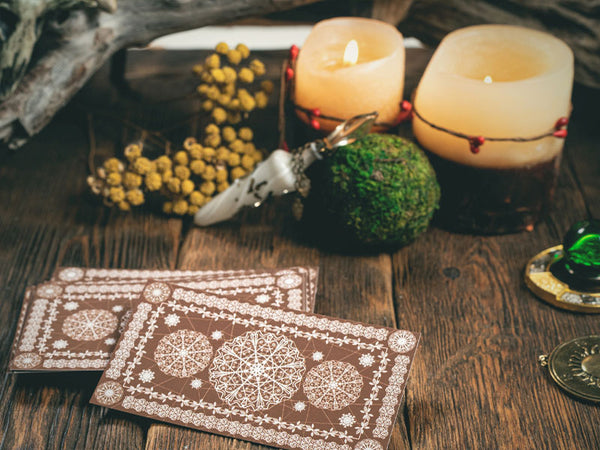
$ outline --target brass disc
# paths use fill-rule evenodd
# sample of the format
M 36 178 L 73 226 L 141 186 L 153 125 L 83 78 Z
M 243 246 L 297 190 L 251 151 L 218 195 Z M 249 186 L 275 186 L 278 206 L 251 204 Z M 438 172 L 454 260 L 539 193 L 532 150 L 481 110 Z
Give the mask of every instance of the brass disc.
M 543 300 L 551 304 L 560 308 L 572 311 L 591 313 L 600 313 L 600 292 L 582 292 L 571 289 L 569 285 L 558 279 L 550 271 L 550 266 L 563 256 L 563 248 L 561 244 L 560 245 L 546 249 L 535 256 L 526 264 L 524 277 L 526 284 L 533 293 Z
M 571 340 L 560 345 L 554 349 L 548 358 L 548 368 L 553 379 L 561 388 L 573 395 L 592 402 L 600 402 L 600 335 L 592 335 Z

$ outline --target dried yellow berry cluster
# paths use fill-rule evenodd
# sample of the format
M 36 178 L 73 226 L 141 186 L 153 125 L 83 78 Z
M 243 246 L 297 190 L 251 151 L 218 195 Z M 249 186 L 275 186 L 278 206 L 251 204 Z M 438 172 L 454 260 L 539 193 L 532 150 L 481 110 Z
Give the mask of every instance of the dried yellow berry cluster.
M 97 175 L 88 177 L 88 182 L 95 193 L 103 196 L 107 205 L 116 205 L 120 209 L 126 211 L 145 202 L 145 195 L 151 192 L 158 192 L 164 200 L 163 211 L 168 214 L 194 214 L 215 195 L 227 189 L 231 182 L 248 174 L 263 157 L 262 151 L 256 149 L 252 142 L 253 134 L 249 128 L 243 127 L 236 132 L 232 127 L 225 127 L 221 130 L 213 123 L 206 127 L 205 147 L 198 143 L 195 138 L 189 137 L 184 141 L 183 150 L 177 151 L 173 156 L 162 155 L 152 161 L 142 155 L 143 149 L 142 144 L 132 144 L 125 148 L 126 163 L 114 157 L 106 160 L 103 166 L 97 170 Z M 227 143 L 228 147 L 220 143 Z
M 125 211 L 144 203 L 149 193 L 157 193 L 166 214 L 193 215 L 214 196 L 228 188 L 230 183 L 250 173 L 263 158 L 263 153 L 253 145 L 253 131 L 247 127 L 234 128 L 256 108 L 267 107 L 268 96 L 273 90 L 273 82 L 263 80 L 257 93 L 250 94 L 257 78 L 265 73 L 264 63 L 256 59 L 250 61 L 245 68 L 241 66 L 241 62 L 249 59 L 250 52 L 247 46 L 240 44 L 231 50 L 224 42 L 216 45 L 216 52 L 208 56 L 203 64 L 194 66 L 194 72 L 200 76 L 203 82 L 197 89 L 203 98 L 202 108 L 210 117 L 211 124 L 206 126 L 202 145 L 191 136 L 184 141 L 183 148 L 172 155 L 164 154 L 153 160 L 143 155 L 143 143 L 131 144 L 124 150 L 126 162 L 115 158 L 107 159 L 96 174 L 88 177 L 88 183 L 94 193 L 103 197 L 106 204 Z M 238 84 L 246 86 L 241 89 Z
M 236 124 L 242 120 L 243 116 L 257 108 L 263 108 L 267 106 L 269 94 L 273 91 L 273 83 L 266 79 L 259 84 L 260 88 L 255 94 L 251 92 L 256 78 L 265 74 L 265 66 L 259 59 L 250 60 L 247 66 L 241 67 L 242 61 L 249 59 L 250 53 L 248 47 L 243 44 L 238 44 L 235 49 L 230 49 L 227 44 L 222 42 L 216 46 L 216 52 L 208 56 L 204 63 L 194 66 L 194 72 L 199 75 L 203 83 L 198 86 L 197 90 L 203 98 L 202 108 L 211 115 L 211 119 L 218 125 L 225 123 Z

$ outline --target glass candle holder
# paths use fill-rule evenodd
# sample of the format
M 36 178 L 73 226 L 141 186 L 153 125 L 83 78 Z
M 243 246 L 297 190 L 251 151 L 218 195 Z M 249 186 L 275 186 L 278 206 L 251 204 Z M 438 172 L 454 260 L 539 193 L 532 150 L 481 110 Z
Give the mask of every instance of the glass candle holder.
M 521 27 L 498 25 L 484 25 L 465 28 L 451 33 L 443 39 L 428 65 L 415 94 L 413 131 L 420 144 L 429 151 L 442 191 L 439 217 L 445 227 L 459 231 L 491 234 L 530 230 L 550 204 L 554 193 L 569 114 L 573 75 L 573 54 L 566 44 L 549 34 Z

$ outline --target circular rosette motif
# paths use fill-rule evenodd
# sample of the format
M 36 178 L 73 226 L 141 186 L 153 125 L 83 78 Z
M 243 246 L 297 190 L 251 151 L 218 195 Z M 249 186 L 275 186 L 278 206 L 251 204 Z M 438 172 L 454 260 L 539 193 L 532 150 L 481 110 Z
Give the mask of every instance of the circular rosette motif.
M 307 375 L 304 382 L 304 392 L 311 403 L 318 408 L 330 410 L 339 410 L 351 404 L 358 398 L 363 386 L 363 381 L 362 377 L 353 365 L 342 361 L 326 361 L 310 370 Z
M 164 283 L 159 282 L 155 282 L 147 285 L 144 289 L 142 296 L 146 300 L 152 303 L 159 303 L 163 302 L 168 299 L 171 293 L 169 286 Z
M 124 392 L 122 386 L 118 383 L 113 381 L 109 381 L 101 384 L 96 388 L 95 395 L 98 400 L 101 404 L 108 405 L 112 405 L 118 402 L 123 396 Z
M 50 299 L 58 297 L 63 291 L 63 289 L 60 285 L 49 283 L 41 285 L 37 288 L 36 292 L 39 297 Z
M 184 329 L 165 336 L 161 339 L 154 353 L 154 359 L 161 371 L 166 374 L 180 378 L 186 378 L 191 376 L 206 368 L 212 355 L 212 347 L 207 338 L 204 334 L 190 330 Z
M 391 334 L 388 340 L 388 342 L 390 349 L 396 352 L 400 353 L 404 353 L 408 352 L 414 348 L 416 344 L 416 340 L 415 336 L 411 332 L 403 330 L 398 330 Z
M 81 280 L 84 276 L 84 270 L 80 268 L 66 268 L 59 271 L 58 278 L 63 281 L 76 281 Z
M 37 366 L 42 362 L 42 358 L 38 354 L 34 353 L 22 353 L 15 357 L 13 361 L 14 366 L 19 369 L 29 369 L 33 368 Z
M 382 444 L 375 440 L 371 439 L 365 439 L 363 440 L 358 442 L 356 446 L 353 448 L 356 450 L 383 450 L 383 448 Z
M 279 276 L 276 282 L 279 287 L 283 289 L 292 289 L 298 287 L 302 282 L 302 277 L 296 274 L 290 273 Z
M 217 352 L 209 371 L 210 380 L 222 401 L 232 406 L 254 410 L 264 410 L 292 397 L 298 389 L 305 371 L 305 361 L 293 341 L 283 336 L 259 331 L 252 331 L 226 342 Z
M 79 341 L 93 341 L 101 339 L 115 332 L 118 326 L 118 319 L 116 315 L 108 311 L 101 309 L 86 309 L 68 316 L 65 320 L 62 327 L 63 332 L 72 339 Z

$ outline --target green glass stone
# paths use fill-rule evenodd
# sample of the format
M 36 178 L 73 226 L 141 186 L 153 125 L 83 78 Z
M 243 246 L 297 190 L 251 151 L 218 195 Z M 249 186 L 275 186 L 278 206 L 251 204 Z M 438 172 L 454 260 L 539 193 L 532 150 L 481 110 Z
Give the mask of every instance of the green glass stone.
M 600 221 L 594 220 L 585 220 L 576 223 L 569 229 L 564 238 L 563 242 L 563 246 L 565 257 L 565 262 L 568 269 L 575 275 L 587 278 L 596 278 L 600 277 Z

